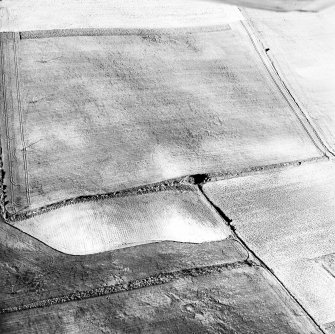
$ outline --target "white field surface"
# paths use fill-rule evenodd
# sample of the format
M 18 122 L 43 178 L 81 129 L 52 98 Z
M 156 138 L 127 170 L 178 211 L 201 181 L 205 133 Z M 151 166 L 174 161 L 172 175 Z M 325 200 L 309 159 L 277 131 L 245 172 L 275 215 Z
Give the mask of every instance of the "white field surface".
M 246 10 L 247 15 L 251 18 L 252 23 L 259 35 L 258 35 L 265 48 L 269 48 L 268 55 L 273 61 L 283 79 L 296 100 L 315 126 L 319 134 L 327 144 L 330 149 L 335 152 L 335 58 L 335 6 L 318 13 L 276 13 L 257 10 Z
M 197 192 L 189 191 L 165 191 L 148 194 L 101 200 L 70 205 L 30 219 L 14 223 L 13 225 L 59 251 L 70 254 L 81 255 L 108 251 L 124 247 L 165 240 L 170 241 L 198 243 L 202 242 L 224 240 L 230 235 L 230 230 L 224 222 L 208 204 L 201 198 Z
M 129 35 L 85 36 L 26 39 L 10 34 L 3 35 L 3 50 L 4 94 L 7 98 L 2 126 L 2 144 L 8 203 L 7 209 L 10 213 L 32 209 L 66 199 L 84 195 L 106 193 L 192 174 L 240 169 L 314 157 L 322 155 L 304 128 L 298 114 L 281 93 L 241 23 L 232 23 L 224 26 L 191 30 L 155 32 L 132 31 Z
M 163 0 L 90 0 L 86 1 L 78 0 L 37 0 L 33 2 L 26 0 L 5 0 L 0 2 L 0 31 L 21 31 L 53 29 L 98 28 L 168 28 L 196 26 L 219 25 L 244 19 L 237 7 L 212 1 L 190 0 L 171 0 L 167 1 Z
M 85 0 L 38 0 L 34 1 L 24 0 L 3 0 L 0 4 L 0 31 L 19 31 L 53 29 L 96 28 L 146 28 L 200 26 L 224 24 L 244 19 L 235 5 L 276 10 L 316 10 L 334 4 L 334 0 L 302 0 L 298 1 L 278 0 L 188 0 L 172 0 L 168 1 L 160 0 Z
M 274 272 L 284 284 L 298 299 L 318 322 L 322 324 L 330 323 L 335 320 L 335 279 L 317 263 L 316 258 L 335 252 L 335 244 L 334 240 L 335 232 L 335 164 L 331 162 L 321 162 L 267 172 L 206 184 L 203 189 L 213 202 L 231 219 L 237 233 L 250 247 Z
M 227 3 L 238 6 L 241 8 L 245 7 L 250 8 L 255 8 L 264 10 L 281 12 L 294 11 L 315 12 L 329 7 L 335 4 L 335 0 L 300 0 L 296 1 L 284 0 L 231 0 L 206 0 L 204 1 L 222 3 Z

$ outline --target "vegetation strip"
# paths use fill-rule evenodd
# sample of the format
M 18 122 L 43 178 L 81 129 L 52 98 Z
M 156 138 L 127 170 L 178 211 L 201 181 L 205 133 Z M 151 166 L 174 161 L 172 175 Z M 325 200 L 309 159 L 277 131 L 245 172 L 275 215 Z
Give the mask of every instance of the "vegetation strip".
M 6 211 L 5 207 L 6 203 L 6 197 L 4 181 L 4 177 L 5 173 L 3 168 L 2 153 L 2 149 L 0 144 L 0 213 L 2 217 L 6 217 Z
M 301 160 L 300 160 L 260 166 L 251 167 L 240 170 L 230 170 L 222 172 L 217 172 L 191 175 L 142 186 L 108 193 L 82 196 L 68 199 L 31 210 L 9 214 L 8 212 L 4 212 L 4 218 L 7 223 L 25 220 L 66 206 L 79 203 L 132 196 L 172 190 L 179 191 L 195 191 L 194 185 L 226 179 L 234 178 L 243 176 L 258 172 L 262 172 L 293 166 L 299 166 L 305 163 L 310 163 L 328 160 L 328 156 L 322 156 Z
M 133 35 L 138 36 L 157 35 L 179 33 L 196 33 L 213 32 L 230 30 L 231 28 L 229 24 L 222 24 L 224 25 L 204 26 L 193 27 L 175 28 L 154 28 L 150 29 L 140 28 L 88 28 L 66 29 L 41 30 L 27 31 L 21 31 L 19 34 L 21 39 L 36 39 L 47 38 L 68 37 L 91 36 L 129 36 Z
M 135 290 L 148 287 L 169 283 L 178 279 L 193 277 L 203 276 L 221 272 L 228 269 L 235 269 L 246 266 L 259 266 L 248 259 L 243 261 L 239 261 L 217 265 L 198 267 L 190 269 L 184 269 L 172 272 L 162 273 L 146 277 L 146 278 L 134 280 L 127 283 L 122 283 L 114 285 L 106 286 L 84 291 L 76 291 L 70 294 L 46 299 L 27 304 L 1 309 L 0 314 L 17 312 L 31 309 L 47 307 L 52 305 L 61 304 L 74 301 L 78 301 L 112 294 Z

